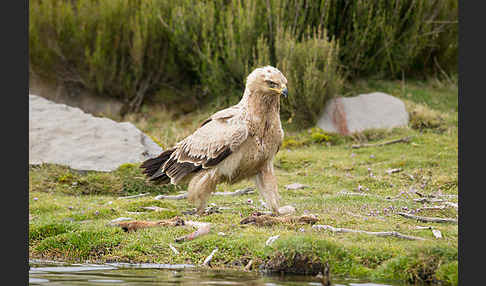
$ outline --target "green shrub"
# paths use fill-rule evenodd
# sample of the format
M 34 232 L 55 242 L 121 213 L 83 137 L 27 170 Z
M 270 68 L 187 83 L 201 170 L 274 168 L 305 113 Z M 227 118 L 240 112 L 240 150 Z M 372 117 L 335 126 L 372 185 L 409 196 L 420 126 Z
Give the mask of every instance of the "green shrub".
M 373 75 L 386 78 L 401 78 L 403 74 L 409 75 L 425 71 L 436 70 L 456 73 L 457 69 L 458 41 L 458 1 L 451 0 L 416 1 L 408 0 L 350 1 L 332 0 L 310 1 L 288 0 L 290 1 L 275 1 L 280 12 L 283 25 L 293 31 L 299 40 L 303 38 L 309 25 L 314 28 L 322 26 L 339 42 L 340 50 L 340 59 L 346 68 L 348 75 L 353 77 Z
M 340 74 L 338 59 L 338 46 L 332 38 L 329 42 L 326 31 L 320 28 L 313 30 L 308 29 L 305 36 L 301 42 L 297 41 L 290 31 L 279 27 L 276 38 L 276 52 L 277 66 L 286 76 L 288 80 L 289 89 L 291 93 L 287 100 L 283 100 L 282 105 L 282 112 L 292 120 L 294 118 L 300 122 L 312 124 L 316 123 L 319 116 L 327 100 L 333 97 L 341 87 L 342 81 Z
M 283 117 L 295 118 L 304 125 L 314 122 L 316 115 L 326 100 L 339 91 L 343 71 L 348 76 L 376 75 L 391 78 L 417 73 L 436 71 L 441 74 L 454 72 L 457 67 L 457 0 L 414 1 L 410 0 L 351 1 L 329 0 L 310 1 L 290 0 L 222 0 L 208 1 L 186 0 L 175 1 L 161 0 L 115 0 L 109 1 L 87 0 L 66 1 L 56 0 L 31 0 L 29 4 L 29 70 L 42 78 L 55 81 L 69 88 L 85 89 L 103 96 L 115 97 L 126 103 L 124 111 L 137 111 L 146 98 L 156 95 L 165 97 L 167 104 L 195 98 L 198 103 L 214 103 L 219 107 L 236 103 L 241 96 L 247 74 L 256 67 L 269 64 L 281 68 L 288 78 L 293 97 L 283 104 Z M 174 91 L 173 95 L 161 92 L 164 88 Z
M 31 1 L 29 7 L 29 48 L 30 70 L 43 77 L 51 79 L 67 86 L 73 86 L 87 89 L 102 95 L 110 96 L 124 100 L 129 110 L 138 110 L 145 96 L 157 90 L 162 85 L 183 79 L 174 48 L 170 43 L 168 30 L 163 26 L 159 18 L 163 14 L 171 14 L 171 2 L 163 1 L 126 1 L 122 0 L 104 1 L 87 0 L 67 1 L 46 0 L 48 1 Z

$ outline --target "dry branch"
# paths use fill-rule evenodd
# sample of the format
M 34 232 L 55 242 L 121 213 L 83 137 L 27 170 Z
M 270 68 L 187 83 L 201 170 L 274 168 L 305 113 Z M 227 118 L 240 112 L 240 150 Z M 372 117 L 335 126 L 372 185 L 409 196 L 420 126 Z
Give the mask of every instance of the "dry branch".
M 177 216 L 176 217 L 169 219 L 154 221 L 124 221 L 115 223 L 115 225 L 119 226 L 125 231 L 134 231 L 143 228 L 155 227 L 166 226 L 181 226 L 185 225 L 185 224 L 184 220 Z
M 456 208 L 456 209 L 458 208 L 458 204 L 457 203 L 449 202 L 444 202 L 444 205 Z
M 375 144 L 360 144 L 352 145 L 351 147 L 355 149 L 359 148 L 368 147 L 375 147 L 387 145 L 397 143 L 403 142 L 407 143 L 410 142 L 411 137 L 409 136 L 410 137 L 406 137 L 394 140 L 384 142 Z
M 253 260 L 250 260 L 246 266 L 244 267 L 244 271 L 249 271 L 253 263 Z
M 385 171 L 388 175 L 389 174 L 400 172 L 404 169 L 401 168 L 397 168 L 393 169 L 389 169 Z
M 218 248 L 215 248 L 211 253 L 204 261 L 202 265 L 203 266 L 210 266 L 210 262 L 212 259 L 214 255 L 218 250 Z
M 448 223 L 453 223 L 457 224 L 458 223 L 457 219 L 447 218 L 428 217 L 424 217 L 412 215 L 407 213 L 400 212 L 396 213 L 406 218 L 415 219 L 419 221 L 426 222 Z
M 244 219 L 240 221 L 240 224 L 254 224 L 258 226 L 269 226 L 282 223 L 287 224 L 293 224 L 297 223 L 304 224 L 313 224 L 318 221 L 317 216 L 310 214 L 311 215 L 293 216 L 277 217 L 270 215 L 268 215 L 257 212 Z
M 435 203 L 441 202 L 445 201 L 441 199 L 430 198 L 424 197 L 420 197 L 422 198 L 414 199 L 415 202 L 426 203 Z
M 311 228 L 318 230 L 329 230 L 333 232 L 354 233 L 361 233 L 370 235 L 383 236 L 390 236 L 411 240 L 425 240 L 424 238 L 405 235 L 395 231 L 381 232 L 373 232 L 360 230 L 356 230 L 343 228 L 337 228 L 327 225 L 315 225 Z
M 177 255 L 179 255 L 179 251 L 171 244 L 169 242 L 169 248 Z
M 369 194 L 365 193 L 352 192 L 344 191 L 345 190 L 341 191 L 337 194 L 345 195 L 356 196 L 369 196 Z
M 142 209 L 144 209 L 153 211 L 157 212 L 170 210 L 166 208 L 162 208 L 157 206 L 149 206 L 147 207 L 142 207 Z
M 130 196 L 120 197 L 117 199 L 128 199 L 142 197 L 147 195 L 150 193 L 141 193 L 143 194 L 134 195 Z
M 188 195 L 187 193 L 182 193 L 184 194 L 176 195 L 159 195 L 154 198 L 155 200 L 168 199 L 173 200 L 177 200 L 186 199 Z

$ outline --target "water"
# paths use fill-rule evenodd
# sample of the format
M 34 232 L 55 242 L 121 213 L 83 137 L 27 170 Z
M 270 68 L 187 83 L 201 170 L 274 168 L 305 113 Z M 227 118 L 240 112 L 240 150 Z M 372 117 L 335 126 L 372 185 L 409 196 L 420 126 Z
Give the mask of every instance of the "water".
M 36 261 L 30 260 L 29 285 L 40 285 L 44 286 L 53 285 L 119 285 L 123 286 L 132 285 L 244 285 L 260 286 L 297 285 L 322 286 L 318 279 L 312 276 L 294 275 L 266 275 L 250 272 L 224 271 L 216 271 L 212 270 L 202 271 L 191 265 L 142 264 L 110 263 L 101 265 L 93 264 L 67 264 L 43 261 Z M 349 279 L 332 279 L 333 286 L 395 286 L 404 284 L 382 284 Z

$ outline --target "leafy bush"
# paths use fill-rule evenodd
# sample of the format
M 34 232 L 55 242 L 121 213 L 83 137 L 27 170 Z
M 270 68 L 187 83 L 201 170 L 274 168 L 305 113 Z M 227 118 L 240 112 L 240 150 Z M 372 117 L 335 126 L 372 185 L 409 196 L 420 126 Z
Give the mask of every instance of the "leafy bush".
M 277 66 L 287 77 L 291 94 L 288 99 L 283 101 L 282 108 L 282 112 L 292 120 L 294 118 L 300 122 L 314 124 L 317 120 L 327 100 L 333 97 L 339 90 L 342 84 L 342 78 L 340 74 L 338 60 L 338 47 L 334 40 L 328 41 L 325 29 L 318 28 L 314 31 L 308 30 L 303 40 L 299 42 L 294 37 L 290 31 L 281 29 L 278 30 L 275 43 L 276 49 Z
M 183 71 L 179 69 L 177 54 L 169 41 L 170 35 L 158 18 L 163 14 L 170 14 L 171 2 L 159 1 L 126 1 L 122 0 L 106 1 L 83 0 L 71 1 L 31 1 L 29 7 L 29 55 L 31 71 L 43 77 L 53 79 L 64 85 L 85 88 L 100 94 L 122 99 L 130 110 L 138 110 L 145 96 L 149 93 L 157 90 L 160 86 L 181 80 Z
M 340 46 L 340 58 L 350 77 L 373 75 L 386 78 L 400 77 L 404 74 L 420 73 L 424 71 L 436 70 L 443 72 L 455 73 L 457 69 L 458 39 L 458 0 L 448 0 L 417 1 L 409 0 L 390 0 L 368 1 L 364 0 L 350 1 L 332 0 L 310 1 L 288 0 L 290 1 L 275 1 L 281 12 L 281 16 L 284 26 L 291 29 L 300 39 L 304 37 L 307 27 L 317 27 L 322 26 L 328 31 L 329 35 L 337 40 Z
M 255 67 L 269 64 L 281 68 L 289 79 L 289 84 L 293 89 L 293 98 L 283 104 L 283 116 L 293 118 L 305 124 L 313 123 L 318 112 L 332 95 L 339 91 L 343 70 L 347 77 L 374 75 L 394 78 L 407 74 L 436 70 L 442 74 L 454 72 L 457 67 L 457 1 L 451 0 L 416 1 L 408 0 L 350 1 L 328 0 L 311 1 L 289 0 L 223 0 L 207 1 L 185 0 L 176 1 L 160 0 L 115 0 L 109 1 L 87 0 L 66 1 L 58 0 L 34 0 L 29 2 L 29 53 L 30 71 L 45 79 L 54 80 L 67 87 L 87 89 L 102 96 L 114 97 L 126 102 L 124 111 L 138 111 L 145 99 L 157 94 L 166 98 L 167 103 L 195 98 L 198 103 L 214 102 L 218 107 L 233 104 L 241 97 L 246 76 Z M 160 91 L 168 89 L 175 92 L 171 95 Z

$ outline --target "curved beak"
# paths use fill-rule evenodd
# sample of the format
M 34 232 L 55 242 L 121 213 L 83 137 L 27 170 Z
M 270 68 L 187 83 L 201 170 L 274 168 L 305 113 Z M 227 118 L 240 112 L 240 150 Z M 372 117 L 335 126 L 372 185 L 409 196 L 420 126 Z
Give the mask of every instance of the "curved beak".
M 284 87 L 281 91 L 280 93 L 286 98 L 288 97 L 288 91 L 287 87 Z

